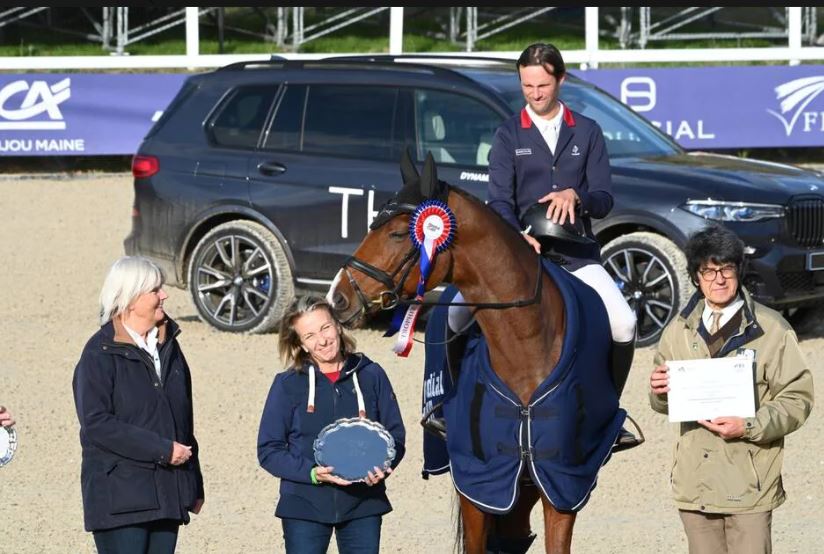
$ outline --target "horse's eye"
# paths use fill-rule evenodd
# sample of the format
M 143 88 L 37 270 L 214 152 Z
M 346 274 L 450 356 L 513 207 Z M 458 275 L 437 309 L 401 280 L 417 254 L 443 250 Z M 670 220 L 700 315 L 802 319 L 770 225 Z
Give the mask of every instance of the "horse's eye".
M 395 232 L 391 232 L 389 233 L 389 237 L 394 240 L 402 240 L 409 236 L 407 231 L 397 231 Z

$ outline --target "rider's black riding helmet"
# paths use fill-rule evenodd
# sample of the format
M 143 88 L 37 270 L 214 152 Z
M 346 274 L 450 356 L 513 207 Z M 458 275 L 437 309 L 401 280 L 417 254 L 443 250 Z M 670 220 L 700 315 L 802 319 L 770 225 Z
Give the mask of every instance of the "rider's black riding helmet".
M 591 244 L 595 241 L 586 235 L 583 224 L 580 218 L 576 218 L 574 225 L 568 220 L 562 225 L 554 222 L 546 217 L 547 205 L 536 203 L 526 210 L 521 219 L 522 226 L 526 229 L 527 233 L 537 239 L 545 246 L 554 241 L 570 242 L 580 244 Z

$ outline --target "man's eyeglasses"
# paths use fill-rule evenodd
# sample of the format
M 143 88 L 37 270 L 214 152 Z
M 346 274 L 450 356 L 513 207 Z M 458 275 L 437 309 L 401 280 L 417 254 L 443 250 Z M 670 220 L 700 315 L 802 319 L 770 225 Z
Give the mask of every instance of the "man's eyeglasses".
M 717 269 L 709 268 L 700 269 L 698 273 L 701 275 L 702 279 L 709 282 L 715 280 L 719 273 L 726 279 L 734 278 L 737 274 L 737 269 L 733 266 L 726 266 Z

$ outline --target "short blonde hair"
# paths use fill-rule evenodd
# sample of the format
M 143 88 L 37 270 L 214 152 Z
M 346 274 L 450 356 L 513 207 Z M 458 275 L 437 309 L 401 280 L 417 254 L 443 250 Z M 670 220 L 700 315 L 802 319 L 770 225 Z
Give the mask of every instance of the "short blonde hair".
M 110 268 L 104 281 L 99 298 L 100 310 L 100 324 L 104 325 L 117 315 L 123 313 L 130 304 L 140 296 L 162 286 L 164 282 L 164 277 L 161 269 L 153 262 L 147 258 L 140 256 L 124 256 L 115 261 Z
M 356 347 L 356 341 L 343 328 L 330 305 L 324 298 L 316 295 L 307 295 L 295 298 L 285 311 L 280 323 L 278 346 L 281 359 L 285 366 L 301 370 L 304 364 L 311 359 L 310 355 L 302 349 L 301 340 L 294 327 L 295 321 L 303 315 L 319 309 L 327 310 L 338 327 L 342 352 L 345 355 L 353 352 Z

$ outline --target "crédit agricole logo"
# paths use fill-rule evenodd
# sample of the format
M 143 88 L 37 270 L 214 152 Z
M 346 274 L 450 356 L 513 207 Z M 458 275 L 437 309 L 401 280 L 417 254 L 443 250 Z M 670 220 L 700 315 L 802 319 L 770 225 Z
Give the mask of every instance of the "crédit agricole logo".
M 17 153 L 24 154 L 38 152 L 71 153 L 85 150 L 85 140 L 80 138 L 56 138 L 52 135 L 41 135 L 41 131 L 65 131 L 68 127 L 59 106 L 71 98 L 71 78 L 64 78 L 56 82 L 50 83 L 46 80 L 16 80 L 8 83 L 0 88 L 0 153 L 13 155 Z M 8 133 L 15 130 L 19 133 Z

